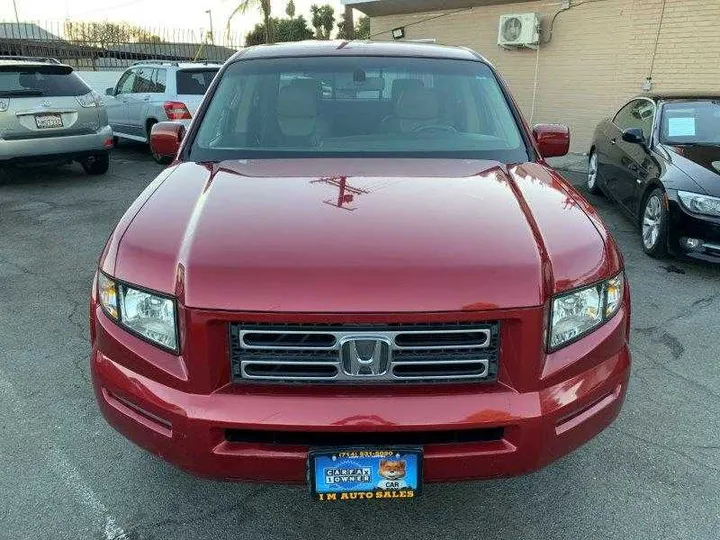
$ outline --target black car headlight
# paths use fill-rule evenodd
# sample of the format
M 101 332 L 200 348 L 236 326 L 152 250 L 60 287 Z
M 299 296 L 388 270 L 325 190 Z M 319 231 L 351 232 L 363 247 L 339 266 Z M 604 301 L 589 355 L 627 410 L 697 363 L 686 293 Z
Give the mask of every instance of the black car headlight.
M 683 205 L 692 212 L 715 217 L 720 217 L 720 198 L 714 197 L 692 192 L 678 191 L 678 196 Z
M 624 272 L 608 280 L 564 294 L 556 296 L 552 302 L 549 333 L 549 350 L 555 350 L 591 332 L 615 315 L 622 304 L 624 293 Z
M 98 298 L 103 309 L 108 316 L 130 331 L 166 349 L 176 352 L 178 348 L 178 337 L 176 311 L 176 305 L 174 299 L 128 286 L 123 283 L 119 283 L 99 272 L 98 277 Z

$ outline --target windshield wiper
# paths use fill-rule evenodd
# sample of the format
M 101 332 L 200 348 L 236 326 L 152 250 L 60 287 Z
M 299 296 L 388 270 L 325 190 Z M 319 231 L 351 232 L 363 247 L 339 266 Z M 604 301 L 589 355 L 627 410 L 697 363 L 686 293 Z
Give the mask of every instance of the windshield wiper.
M 15 97 L 38 96 L 42 96 L 46 94 L 42 90 L 34 89 L 20 89 L 18 90 L 14 90 L 4 91 L 0 90 L 0 97 Z

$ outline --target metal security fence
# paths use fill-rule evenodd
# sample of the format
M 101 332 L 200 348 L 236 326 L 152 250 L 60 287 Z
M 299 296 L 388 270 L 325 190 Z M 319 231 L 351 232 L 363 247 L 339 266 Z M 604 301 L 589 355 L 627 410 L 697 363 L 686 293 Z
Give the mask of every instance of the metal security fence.
M 136 62 L 151 59 L 173 61 L 195 61 L 224 62 L 242 46 L 242 36 L 226 34 L 221 38 L 222 44 L 217 44 L 211 33 L 203 29 L 191 30 L 140 27 L 124 23 L 57 21 L 48 23 L 30 22 L 17 23 L 0 22 L 0 55 L 52 57 L 81 70 L 95 71 L 124 69 Z

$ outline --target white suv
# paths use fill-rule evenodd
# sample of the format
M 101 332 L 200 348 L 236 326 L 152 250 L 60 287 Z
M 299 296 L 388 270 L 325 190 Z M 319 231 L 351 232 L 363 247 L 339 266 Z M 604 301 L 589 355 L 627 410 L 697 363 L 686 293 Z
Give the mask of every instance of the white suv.
M 109 122 L 116 137 L 148 143 L 152 127 L 156 122 L 171 120 L 189 124 L 190 120 L 199 106 L 205 93 L 222 65 L 213 63 L 184 63 L 157 61 L 144 61 L 134 65 L 123 73 L 115 87 L 106 89 L 106 105 Z M 157 162 L 166 163 L 170 161 L 168 157 L 152 154 Z

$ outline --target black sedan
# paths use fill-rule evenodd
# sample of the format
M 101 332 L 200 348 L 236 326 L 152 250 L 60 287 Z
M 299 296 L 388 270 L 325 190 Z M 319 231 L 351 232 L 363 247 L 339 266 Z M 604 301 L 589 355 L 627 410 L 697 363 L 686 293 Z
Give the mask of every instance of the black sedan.
M 641 232 L 643 248 L 651 256 L 661 258 L 671 254 L 720 263 L 720 96 L 692 95 L 658 95 L 638 96 L 597 126 L 589 156 L 587 188 L 593 193 L 604 193 L 632 217 Z

